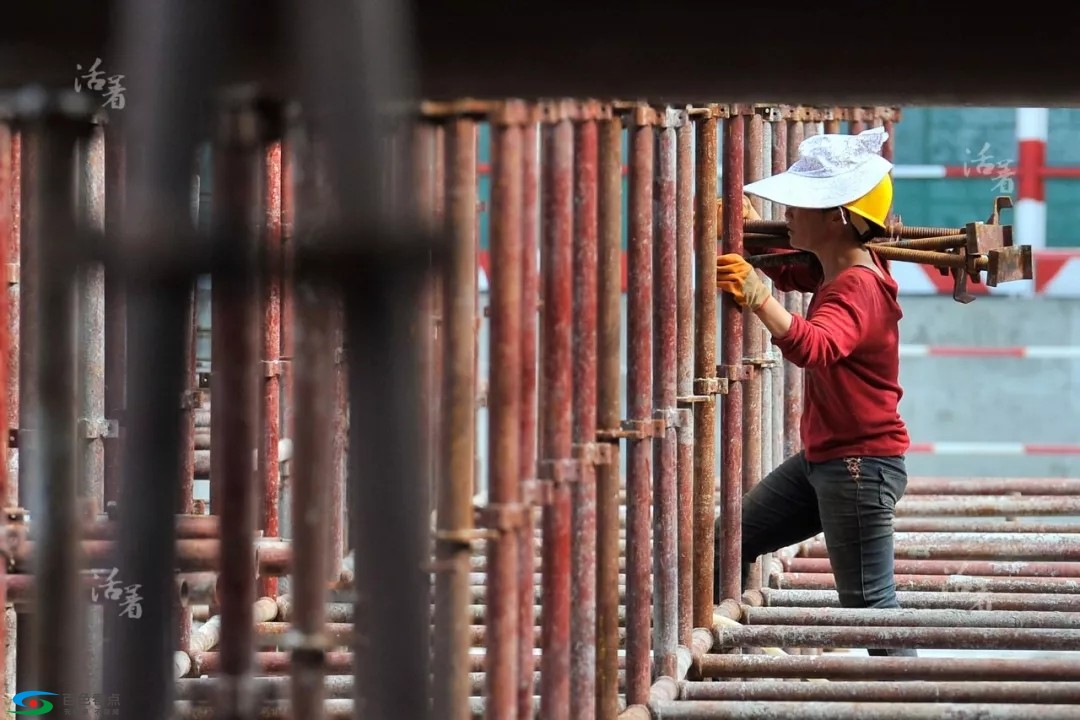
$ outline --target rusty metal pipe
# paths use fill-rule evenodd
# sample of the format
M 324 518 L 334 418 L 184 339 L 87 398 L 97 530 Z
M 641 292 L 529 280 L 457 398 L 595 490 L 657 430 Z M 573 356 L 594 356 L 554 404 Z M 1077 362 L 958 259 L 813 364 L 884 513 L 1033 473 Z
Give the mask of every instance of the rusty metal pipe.
M 578 477 L 573 486 L 571 614 L 570 718 L 590 720 L 596 716 L 596 606 L 597 596 L 596 535 L 596 460 L 586 448 L 595 448 L 597 422 L 598 219 L 598 130 L 596 120 L 588 119 L 575 124 L 574 171 L 573 312 L 573 439 L 579 454 Z
M 966 234 L 964 228 L 904 226 L 899 223 L 888 224 L 881 237 L 886 238 L 915 239 L 962 235 Z M 782 221 L 762 220 L 748 220 L 743 223 L 744 232 L 774 235 L 787 235 L 786 222 Z M 789 149 L 793 144 L 789 141 Z M 796 149 L 799 143 L 794 143 Z M 808 123 L 807 128 L 812 127 Z
M 262 275 L 262 309 L 261 352 L 264 371 L 261 380 L 261 427 L 259 448 L 259 471 L 262 493 L 260 526 L 266 537 L 279 537 L 279 513 L 280 473 L 278 457 L 278 444 L 280 435 L 280 417 L 281 319 L 280 314 L 281 276 L 273 269 L 266 269 Z M 273 261 L 273 267 L 278 265 L 276 258 L 282 251 L 282 214 L 281 210 L 282 188 L 281 156 L 283 143 L 275 141 L 265 148 L 263 155 L 264 193 L 263 250 Z M 266 577 L 261 579 L 259 592 L 263 595 L 274 596 L 278 595 L 277 578 Z
M 1003 557 L 1019 560 L 1044 561 L 1080 560 L 1080 535 L 1075 534 L 1050 536 L 1027 533 L 994 534 L 990 533 L 897 533 L 895 541 L 895 554 L 897 558 L 916 559 L 965 559 L 996 560 Z M 810 557 L 828 557 L 823 541 L 813 541 L 806 546 L 806 555 Z
M 1037 523 L 1027 522 L 1017 522 L 1005 519 L 921 518 L 897 518 L 894 522 L 894 531 L 906 533 L 937 533 L 941 532 L 1000 533 L 1067 534 L 1080 533 L 1080 525 L 1067 522 L 1055 523 L 1041 522 Z
M 77 690 L 85 687 L 75 659 L 84 656 L 83 626 L 76 589 L 80 559 L 78 539 L 67 531 L 78 522 L 79 459 L 76 455 L 76 429 L 90 430 L 78 421 L 77 392 L 78 358 L 75 336 L 77 318 L 72 298 L 76 292 L 79 272 L 72 249 L 80 223 L 76 215 L 75 174 L 76 151 L 79 141 L 90 133 L 89 106 L 81 104 L 77 112 L 64 113 L 57 107 L 27 108 L 25 131 L 34 138 L 33 180 L 25 190 L 29 202 L 23 238 L 25 244 L 36 246 L 39 259 L 38 290 L 33 299 L 37 323 L 22 330 L 37 347 L 34 372 L 37 422 L 20 438 L 33 442 L 20 442 L 19 464 L 29 466 L 31 487 L 38 496 L 31 507 L 43 529 L 35 558 L 36 570 L 43 586 L 51 591 L 39 595 L 34 636 L 35 654 L 23 659 L 34 665 L 36 685 Z
M 696 248 L 694 350 L 694 485 L 693 626 L 710 627 L 715 602 L 714 595 L 720 592 L 715 586 L 715 570 L 719 565 L 719 558 L 715 557 L 715 529 L 716 399 L 710 386 L 716 383 L 717 371 L 716 361 L 717 293 L 715 288 L 717 245 L 717 222 L 716 218 L 718 122 L 712 115 L 696 120 L 696 161 L 695 244 Z
M 744 314 L 731 296 L 724 294 L 723 299 L 722 340 L 721 362 L 729 382 L 728 392 L 722 398 L 721 506 L 719 524 L 718 600 L 741 597 L 741 518 L 743 454 L 743 410 L 744 396 L 743 379 Z M 724 222 L 723 253 L 743 253 L 742 189 L 744 184 L 744 145 L 746 117 L 734 116 L 724 121 L 723 218 Z M 708 282 L 709 292 L 715 292 L 715 280 L 707 281 L 703 277 L 700 282 Z
M 939 591 L 1025 593 L 1051 593 L 1070 594 L 1080 592 L 1080 580 L 1069 577 L 1026 578 L 1022 577 L 980 577 L 969 575 L 897 575 L 895 577 L 897 590 L 920 591 Z M 815 574 L 778 573 L 770 578 L 771 586 L 778 589 L 812 589 L 819 590 L 836 588 L 832 574 Z
M 1013 611 L 925 609 L 801 608 L 752 607 L 743 605 L 741 622 L 746 625 L 798 625 L 896 627 L 918 627 L 1015 628 L 1054 628 L 1073 629 L 1080 628 L 1080 612 L 1019 612 Z
M 549 610 L 544 616 L 542 705 L 544 716 L 557 720 L 570 717 L 570 559 L 571 493 L 567 483 L 572 450 L 573 240 L 573 124 L 568 118 L 562 118 L 543 124 L 543 264 L 544 289 L 541 418 L 542 454 L 542 477 L 550 481 L 550 496 L 543 509 L 543 606 Z
M 910 478 L 904 497 L 915 495 L 1001 495 L 1017 493 L 1025 495 L 1062 495 L 1069 496 L 1080 495 L 1080 478 L 1049 478 L 951 477 L 915 477 Z
M 678 426 L 677 393 L 677 306 L 678 298 L 677 253 L 677 146 L 676 127 L 687 121 L 686 114 L 667 109 L 659 133 L 656 180 L 657 198 L 657 239 L 652 260 L 655 276 L 653 315 L 656 322 L 653 349 L 653 408 L 665 421 L 663 435 L 654 441 L 654 517 L 653 528 L 655 604 L 653 662 L 662 674 L 674 676 L 679 623 L 677 440 Z
M 517 474 L 520 467 L 519 450 L 522 310 L 521 306 L 522 158 L 522 130 L 507 109 L 507 116 L 492 119 L 492 147 L 495 160 L 492 188 L 491 244 L 492 264 L 490 303 L 489 457 L 491 506 L 484 510 L 490 514 L 488 522 L 492 527 L 504 529 L 488 547 L 488 562 L 491 569 L 487 625 L 491 630 L 488 641 L 495 671 L 491 674 L 488 695 L 491 717 L 516 718 L 519 650 L 518 646 L 519 582 L 518 530 L 513 521 L 521 522 L 521 488 Z M 472 202 L 474 189 L 461 187 L 462 202 Z
M 251 672 L 252 633 L 256 564 L 252 540 L 256 526 L 255 471 L 251 448 L 258 447 L 255 422 L 257 399 L 254 371 L 258 355 L 256 283 L 250 271 L 244 270 L 229 276 L 214 274 L 213 328 L 217 342 L 214 348 L 213 397 L 229 397 L 229 403 L 212 402 L 213 424 L 219 424 L 214 439 L 214 484 L 220 488 L 214 510 L 221 520 L 221 573 L 219 580 L 222 668 L 227 683 L 236 683 L 227 711 L 244 718 L 249 700 L 244 689 Z M 221 192 L 215 206 L 218 210 L 217 241 L 251 263 L 255 248 L 255 233 L 249 221 L 251 207 L 263 209 L 264 197 L 251 169 L 260 165 L 263 123 L 254 108 L 241 101 L 228 109 L 217 149 L 218 166 L 214 186 Z
M 961 657 L 938 658 L 932 657 L 860 657 L 837 655 L 797 656 L 706 654 L 699 663 L 703 678 L 821 678 L 867 680 L 901 680 L 968 681 L 974 677 L 987 681 L 1014 681 L 1043 682 L 1073 681 L 1080 676 L 1080 660 L 1072 658 L 983 658 Z
M 677 128 L 676 173 L 676 224 L 677 348 L 677 398 L 688 398 L 694 394 L 694 291 L 693 285 L 694 261 L 694 162 L 692 147 L 694 127 L 690 117 L 684 114 Z M 677 408 L 678 425 L 677 470 L 678 598 L 679 625 L 678 642 L 684 645 L 690 644 L 694 617 L 694 437 L 693 412 L 684 406 Z
M 447 136 L 449 224 L 453 239 L 450 262 L 444 278 L 443 322 L 444 332 L 442 470 L 438 478 L 438 534 L 436 538 L 436 562 L 442 570 L 436 576 L 435 657 L 435 713 L 437 717 L 463 718 L 467 693 L 464 669 L 468 646 L 465 633 L 464 608 L 468 603 L 467 569 L 470 547 L 466 536 L 473 524 L 472 497 L 474 482 L 475 431 L 476 349 L 473 333 L 476 315 L 476 205 L 474 196 L 476 180 L 476 121 L 459 117 L 451 122 Z
M 628 329 L 627 342 L 627 413 L 631 422 L 643 428 L 653 415 L 652 367 L 653 295 L 653 192 L 656 132 L 650 117 L 638 111 L 628 127 L 630 136 L 628 269 L 627 306 Z M 650 541 L 650 512 L 653 501 L 651 464 L 653 445 L 651 433 L 627 437 L 627 631 L 628 641 L 627 704 L 647 703 L 650 685 L 650 616 L 652 605 L 652 555 Z
M 970 497 L 956 497 L 923 495 L 903 498 L 896 504 L 896 513 L 898 517 L 965 516 L 1006 516 L 1010 517 L 1025 516 L 1075 516 L 1080 514 L 1080 497 L 1047 496 L 1005 497 L 982 496 Z
M 736 720 L 786 720 L 792 717 L 808 720 L 863 720 L 867 718 L 878 720 L 930 720 L 943 717 L 958 720 L 1062 720 L 1073 717 L 1075 707 L 1068 705 L 1035 704 L 1031 705 L 975 703 L 971 704 L 927 703 L 900 704 L 893 702 L 835 702 L 697 701 L 679 700 L 654 704 L 653 711 L 660 717 L 673 720 L 701 720 L 717 718 Z
M 1080 630 L 1035 628 L 915 627 L 803 626 L 786 625 L 782 626 L 722 626 L 715 630 L 716 637 L 715 650 L 749 647 L 854 647 L 977 649 L 984 650 L 999 649 L 1057 651 L 1074 651 L 1080 648 Z
M 1052 562 L 1037 563 L 1018 561 L 992 561 L 906 560 L 901 559 L 894 562 L 894 573 L 906 575 L 965 575 L 988 576 L 1057 577 L 1080 578 L 1080 563 Z M 796 558 L 782 559 L 785 570 L 792 573 L 832 573 L 832 568 L 828 558 Z
M 680 699 L 688 701 L 724 700 L 739 701 L 813 701 L 846 702 L 939 703 L 1080 704 L 1080 682 L 1040 683 L 1016 681 L 1010 682 L 977 681 L 965 682 L 930 682 L 889 684 L 878 681 L 853 681 L 818 684 L 777 681 L 735 683 L 685 682 L 680 686 Z
M 539 286 L 539 269 L 537 261 L 540 245 L 540 173 L 539 128 L 537 122 L 525 123 L 522 133 L 523 157 L 522 260 L 521 395 L 519 449 L 520 478 L 525 482 L 538 476 L 538 422 L 537 385 Z M 537 563 L 530 542 L 536 527 L 534 509 L 528 506 L 525 510 L 518 541 L 518 633 L 518 716 L 525 719 L 532 710 L 535 684 L 533 670 L 534 658 L 528 629 L 534 625 L 533 584 L 532 579 Z
M 980 581 L 985 579 L 972 577 L 966 579 L 962 591 L 941 592 L 915 591 L 899 591 L 896 596 L 901 607 L 916 609 L 970 609 L 977 605 L 988 606 L 998 610 L 1037 611 L 1058 611 L 1071 612 L 1076 610 L 1075 598 L 1069 593 L 1045 593 L 1023 592 L 1016 593 L 998 592 L 983 592 L 978 590 Z M 838 607 L 839 603 L 835 590 L 778 590 L 764 587 L 761 591 L 765 605 L 775 607 L 798 607 L 815 608 Z
M 598 365 L 597 369 L 598 425 L 605 430 L 617 429 L 621 420 L 620 377 L 622 266 L 621 258 L 622 218 L 621 146 L 622 122 L 618 116 L 599 121 L 599 248 Z M 620 488 L 619 441 L 607 440 L 608 461 L 597 468 L 597 678 L 596 717 L 609 718 L 617 715 L 619 702 L 618 669 L 619 664 L 618 641 L 620 600 L 618 588 L 620 553 Z
M 803 370 L 784 358 L 784 384 L 783 409 L 784 439 L 783 455 L 785 459 L 795 454 L 802 448 L 801 433 L 801 421 L 803 405 Z M 798 159 L 798 147 L 804 138 L 804 128 L 802 123 L 795 121 L 786 121 L 787 155 L 786 162 L 774 156 L 774 173 L 779 166 L 779 172 L 783 171 Z M 791 291 L 784 294 L 784 308 L 792 313 L 802 315 L 805 294 L 797 291 Z M 785 221 L 773 221 L 783 225 Z

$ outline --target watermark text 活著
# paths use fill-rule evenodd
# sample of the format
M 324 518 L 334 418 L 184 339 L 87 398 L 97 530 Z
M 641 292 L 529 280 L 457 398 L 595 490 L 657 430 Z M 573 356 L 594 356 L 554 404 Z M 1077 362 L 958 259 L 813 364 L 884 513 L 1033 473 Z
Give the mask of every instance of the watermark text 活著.
M 974 164 L 970 166 L 968 160 L 964 160 L 964 177 L 970 177 L 972 172 L 980 176 L 995 178 L 994 188 L 999 194 L 1012 195 L 1015 187 L 1015 181 L 1016 169 L 1012 167 L 1012 160 L 995 160 L 990 153 L 990 143 L 984 143 L 981 149 L 974 157 Z M 972 153 L 969 148 L 964 152 L 970 157 Z
M 121 581 L 116 579 L 118 568 L 112 568 L 104 582 L 91 587 L 91 600 L 96 604 L 101 596 L 110 601 L 119 603 L 121 607 L 120 616 L 125 616 L 132 619 L 139 619 L 142 615 L 141 601 L 142 597 L 137 593 L 142 584 L 132 584 L 122 585 Z M 92 577 L 96 580 L 102 576 L 102 571 L 96 570 L 92 572 Z M 98 591 L 102 591 L 100 596 Z
M 76 77 L 74 84 L 75 92 L 82 92 L 83 86 L 81 81 L 85 81 L 85 87 L 89 90 L 101 94 L 105 101 L 102 106 L 117 110 L 122 110 L 126 104 L 124 93 L 125 89 L 121 83 L 125 76 L 118 74 L 106 76 L 105 72 L 99 69 L 101 58 L 95 58 L 94 62 L 87 72 Z M 82 71 L 82 64 L 76 64 L 77 71 Z

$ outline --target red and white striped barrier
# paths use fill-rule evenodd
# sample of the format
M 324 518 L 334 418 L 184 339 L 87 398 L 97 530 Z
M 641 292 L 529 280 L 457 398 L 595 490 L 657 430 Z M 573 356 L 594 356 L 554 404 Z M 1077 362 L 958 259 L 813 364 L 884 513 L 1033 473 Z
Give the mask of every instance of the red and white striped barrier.
M 1080 444 L 1053 444 L 994 442 L 938 442 L 934 443 L 912 443 L 908 454 L 957 455 L 1035 456 L 1080 455 Z
M 1080 359 L 1080 346 L 968 346 L 940 346 L 909 344 L 902 344 L 899 349 L 900 357 L 940 357 L 963 358 L 1003 358 L 1073 360 Z

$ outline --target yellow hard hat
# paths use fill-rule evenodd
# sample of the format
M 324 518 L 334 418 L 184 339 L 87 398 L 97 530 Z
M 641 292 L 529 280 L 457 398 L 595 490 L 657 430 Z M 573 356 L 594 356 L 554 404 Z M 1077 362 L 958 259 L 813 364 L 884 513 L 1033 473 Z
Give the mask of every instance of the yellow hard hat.
M 880 182 L 866 194 L 854 201 L 842 206 L 855 215 L 867 220 L 883 229 L 886 227 L 888 214 L 892 205 L 893 195 L 893 187 L 890 175 L 886 174 Z M 854 224 L 861 234 L 866 234 L 871 228 L 862 226 L 866 224 L 857 218 L 852 218 Z

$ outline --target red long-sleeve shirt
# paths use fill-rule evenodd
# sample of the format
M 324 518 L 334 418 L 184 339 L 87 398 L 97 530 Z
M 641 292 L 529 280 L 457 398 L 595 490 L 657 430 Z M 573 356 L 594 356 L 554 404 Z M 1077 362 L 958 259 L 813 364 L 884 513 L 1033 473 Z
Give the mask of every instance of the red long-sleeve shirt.
M 899 382 L 899 321 L 903 314 L 897 301 L 898 284 L 875 257 L 884 277 L 880 277 L 870 268 L 858 266 L 848 268 L 827 284 L 822 284 L 822 268 L 815 259 L 810 265 L 791 265 L 764 270 L 780 291 L 815 292 L 805 318 L 795 314 L 789 331 L 783 338 L 772 340 L 787 360 L 804 369 L 804 405 L 800 433 L 806 459 L 812 463 L 846 457 L 904 455 L 910 446 L 909 434 L 897 408 L 903 392 Z

